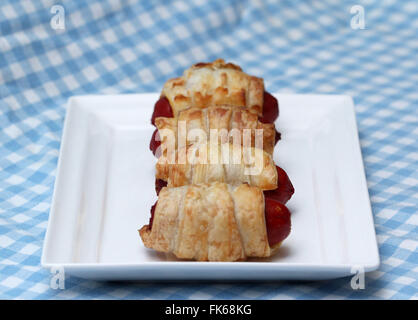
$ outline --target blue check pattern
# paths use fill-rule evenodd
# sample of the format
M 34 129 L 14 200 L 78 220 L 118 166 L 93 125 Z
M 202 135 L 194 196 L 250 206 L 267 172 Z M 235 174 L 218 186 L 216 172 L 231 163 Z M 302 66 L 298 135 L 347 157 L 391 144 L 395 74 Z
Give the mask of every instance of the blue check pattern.
M 134 1 L 15 0 L 0 2 L 0 296 L 5 299 L 197 299 L 418 299 L 418 90 L 418 1 L 343 1 L 333 0 L 311 1 L 216 0 L 212 1 Z M 367 274 L 365 290 L 352 290 L 349 278 L 317 282 L 245 283 L 188 283 L 184 284 L 148 283 L 108 283 L 89 281 L 71 277 L 66 279 L 65 290 L 50 289 L 51 274 L 40 267 L 41 250 L 47 224 L 55 176 L 66 101 L 73 94 L 158 92 L 167 78 L 179 75 L 191 63 L 211 60 L 218 57 L 238 63 L 249 73 L 264 77 L 268 91 L 275 92 L 345 94 L 353 96 L 356 104 L 357 119 L 382 263 L 380 270 Z M 50 23 L 52 16 L 51 7 L 58 4 L 65 9 L 65 30 L 53 29 Z M 357 14 L 349 11 L 354 4 L 364 7 L 365 29 L 351 28 L 353 16 L 355 26 Z

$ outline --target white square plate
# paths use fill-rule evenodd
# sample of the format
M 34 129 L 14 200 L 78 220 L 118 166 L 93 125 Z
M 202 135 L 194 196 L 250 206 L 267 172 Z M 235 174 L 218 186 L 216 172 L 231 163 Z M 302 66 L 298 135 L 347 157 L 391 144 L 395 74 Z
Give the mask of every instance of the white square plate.
M 43 267 L 62 266 L 67 274 L 88 278 L 112 280 L 120 279 L 165 280 L 198 279 L 228 280 L 299 279 L 325 279 L 349 276 L 354 269 L 375 270 L 380 265 L 373 220 L 359 143 L 352 99 L 346 96 L 304 95 L 276 95 L 280 105 L 280 116 L 276 124 L 283 137 L 274 151 L 274 161 L 288 172 L 296 191 L 287 205 L 292 213 L 292 232 L 283 244 L 278 254 L 267 260 L 256 260 L 244 262 L 209 262 L 175 261 L 163 254 L 144 248 L 136 230 L 148 223 L 151 205 L 155 202 L 154 177 L 155 159 L 148 147 L 153 128 L 150 124 L 151 112 L 159 94 L 134 94 L 132 95 L 86 96 L 73 97 L 69 101 L 63 134 L 55 188 L 42 257 Z

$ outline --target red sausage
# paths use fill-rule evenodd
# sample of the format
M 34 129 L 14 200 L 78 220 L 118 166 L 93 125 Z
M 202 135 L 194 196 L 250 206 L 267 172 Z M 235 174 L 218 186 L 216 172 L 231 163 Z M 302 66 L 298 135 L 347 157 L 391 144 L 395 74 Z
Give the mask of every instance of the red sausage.
M 158 133 L 158 129 L 155 129 L 151 138 L 149 147 L 153 154 L 155 155 L 158 159 L 160 155 L 158 154 L 156 154 L 158 150 L 159 146 L 160 148 L 161 142 Z M 160 153 L 159 151 L 158 153 Z
M 284 240 L 290 233 L 291 228 L 290 213 L 288 209 L 284 205 L 279 202 L 269 198 L 265 198 L 265 214 L 267 233 L 268 237 L 269 245 L 272 246 Z M 150 211 L 151 215 L 149 222 L 149 228 L 152 229 L 153 222 L 155 211 L 158 202 L 157 200 L 153 206 L 152 206 Z
M 155 182 L 155 187 L 156 193 L 158 196 L 162 188 L 167 186 L 167 182 L 161 179 L 156 179 Z
M 155 211 L 157 205 L 158 199 L 151 208 L 150 210 L 151 216 L 149 222 L 149 229 L 152 229 L 152 227 Z
M 166 117 L 170 118 L 174 116 L 173 113 L 171 106 L 167 98 L 165 97 L 161 97 L 156 103 L 154 107 L 154 109 L 151 120 L 151 122 L 155 127 L 155 119 L 158 117 Z
M 290 213 L 286 206 L 279 202 L 269 198 L 265 198 L 265 215 L 267 232 L 269 244 L 271 247 L 287 238 L 291 230 L 291 226 Z
M 281 141 L 281 133 L 279 132 L 275 129 L 275 146 L 280 139 Z
M 279 114 L 279 110 L 278 103 L 277 99 L 267 92 L 265 90 L 264 95 L 263 112 L 262 117 L 259 118 L 260 121 L 264 123 L 274 123 L 274 122 L 277 118 Z
M 294 193 L 294 188 L 288 176 L 285 171 L 281 168 L 277 166 L 276 166 L 278 177 L 278 188 L 274 190 L 272 190 L 264 191 L 264 196 L 267 198 L 273 199 L 280 202 L 284 204 L 291 198 Z

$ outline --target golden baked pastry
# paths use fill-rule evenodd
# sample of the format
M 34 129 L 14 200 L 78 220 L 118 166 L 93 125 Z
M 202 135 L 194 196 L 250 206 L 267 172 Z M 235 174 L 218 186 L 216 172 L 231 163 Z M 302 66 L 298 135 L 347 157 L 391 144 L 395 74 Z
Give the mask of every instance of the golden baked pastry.
M 176 187 L 190 184 L 209 183 L 217 181 L 235 185 L 245 183 L 266 190 L 273 190 L 277 188 L 278 173 L 271 155 L 260 149 L 249 147 L 243 147 L 229 143 L 221 144 L 215 144 L 205 143 L 199 145 L 197 144 L 181 148 L 177 151 L 172 151 L 164 150 L 162 155 L 158 160 L 156 166 L 156 179 L 166 181 L 168 187 Z
M 231 63 L 227 63 L 222 59 L 218 59 L 211 63 L 198 63 L 185 70 L 183 76 L 168 80 L 164 85 L 161 95 L 167 98 L 173 110 L 174 118 L 180 111 L 192 106 L 200 108 L 204 108 L 210 105 L 223 105 L 225 104 L 244 107 L 250 111 L 260 116 L 262 115 L 264 86 L 263 79 L 244 73 L 240 67 Z
M 263 193 L 259 188 L 249 186 L 245 184 L 233 186 L 217 182 L 211 184 L 191 185 L 175 188 L 163 188 L 160 193 L 150 225 L 145 225 L 139 230 L 140 236 L 145 246 L 161 252 L 172 253 L 178 258 L 205 261 L 231 261 L 244 260 L 250 257 L 267 257 L 271 256 L 290 232 L 290 217 L 287 209 L 279 209 L 281 217 L 280 225 L 275 228 L 281 232 L 280 236 L 276 238 L 277 242 L 270 246 L 269 242 L 271 238 L 268 234 L 266 222 L 265 205 Z
M 187 139 L 187 133 L 195 129 L 201 129 L 206 136 L 208 140 L 212 138 L 220 137 L 217 140 L 223 143 L 232 141 L 234 137 L 240 144 L 244 144 L 245 139 L 249 139 L 245 146 L 257 146 L 262 144 L 262 148 L 272 155 L 276 141 L 276 132 L 274 124 L 260 122 L 257 115 L 243 108 L 227 106 L 222 106 L 211 106 L 205 109 L 194 107 L 180 111 L 177 118 L 159 117 L 155 119 L 155 124 L 158 130 L 171 130 L 174 134 L 176 140 L 178 136 L 178 129 L 179 125 L 183 126 L 181 132 Z
M 165 84 L 161 93 L 160 98 L 155 104 L 153 113 L 151 119 L 151 123 L 155 125 L 155 119 L 159 117 L 177 117 L 180 112 L 191 107 L 204 108 L 210 106 L 229 105 L 235 107 L 247 109 L 250 112 L 256 114 L 262 123 L 274 123 L 279 114 L 278 100 L 264 89 L 263 79 L 246 74 L 240 67 L 231 63 L 225 63 L 223 59 L 218 59 L 210 63 L 198 63 L 185 70 L 182 76 L 168 80 Z
M 151 122 L 156 128 L 150 141 L 150 150 L 157 156 L 155 188 L 159 199 L 151 209 L 150 222 L 138 231 L 145 246 L 160 252 L 170 253 L 181 259 L 204 261 L 239 261 L 254 257 L 264 258 L 271 256 L 290 233 L 290 213 L 284 204 L 293 195 L 294 189 L 285 172 L 274 164 L 272 157 L 274 147 L 280 136 L 273 125 L 279 114 L 278 101 L 274 96 L 265 91 L 263 79 L 246 74 L 239 66 L 218 59 L 210 63 L 198 63 L 185 70 L 182 76 L 167 81 L 164 85 L 160 98 L 155 104 Z

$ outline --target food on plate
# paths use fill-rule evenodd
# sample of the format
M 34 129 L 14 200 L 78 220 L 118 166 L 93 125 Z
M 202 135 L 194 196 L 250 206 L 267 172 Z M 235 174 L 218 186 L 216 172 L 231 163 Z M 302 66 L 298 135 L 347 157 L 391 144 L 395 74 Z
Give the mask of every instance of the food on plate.
M 275 145 L 279 138 L 279 134 L 272 123 L 264 123 L 259 120 L 257 115 L 241 107 L 223 106 L 210 106 L 204 109 L 197 107 L 193 107 L 179 111 L 177 118 L 163 117 L 156 117 L 155 122 L 156 129 L 151 139 L 150 148 L 155 156 L 159 147 L 162 134 L 157 135 L 157 131 L 169 130 L 174 133 L 176 147 L 179 131 L 183 135 L 185 140 L 187 140 L 187 134 L 197 133 L 201 129 L 201 134 L 205 135 L 208 140 L 215 139 L 221 143 L 236 141 L 240 144 L 244 144 L 247 146 L 260 147 L 272 155 Z
M 139 230 L 140 236 L 145 246 L 161 252 L 173 253 L 177 258 L 202 261 L 236 261 L 254 257 L 269 257 L 276 251 L 284 239 L 289 235 L 291 227 L 290 214 L 287 208 L 281 203 L 272 199 L 265 198 L 261 189 L 244 184 L 233 186 L 218 181 L 210 184 L 188 185 L 175 188 L 162 188 L 157 202 L 151 211 L 150 223 Z
M 227 63 L 222 59 L 218 59 L 210 63 L 198 63 L 192 66 L 184 72 L 182 76 L 168 80 L 164 85 L 160 98 L 155 105 L 151 121 L 153 125 L 157 117 L 177 117 L 179 112 L 190 107 L 205 108 L 209 106 L 224 105 L 230 105 L 236 107 L 243 107 L 260 117 L 260 120 L 265 123 L 274 123 L 279 114 L 278 101 L 271 95 L 265 91 L 263 79 L 246 74 L 239 66 L 231 63 Z
M 277 173 L 277 188 L 273 190 L 265 190 L 264 193 L 265 197 L 278 201 L 284 204 L 293 196 L 295 190 L 286 172 L 281 168 L 277 166 L 276 165 Z
M 264 89 L 264 79 L 246 74 L 239 66 L 218 59 L 210 63 L 198 63 L 185 70 L 182 76 L 167 81 L 154 107 L 151 122 L 156 128 L 152 135 L 149 148 L 157 158 L 155 177 L 155 189 L 159 200 L 151 207 L 149 223 L 140 229 L 139 233 L 145 247 L 161 252 L 173 254 L 180 259 L 203 261 L 241 261 L 251 258 L 268 258 L 277 251 L 283 240 L 289 236 L 291 228 L 290 213 L 285 204 L 293 196 L 294 188 L 286 172 L 274 164 L 273 155 L 275 146 L 281 136 L 274 126 L 279 113 L 278 100 Z
M 279 202 L 285 204 L 290 200 L 294 193 L 294 188 L 286 172 L 280 167 L 276 166 L 277 172 L 277 188 L 270 190 L 264 190 L 264 196 Z M 155 182 L 155 186 L 156 194 L 158 195 L 162 188 L 167 186 L 168 184 L 166 180 L 156 178 Z
M 217 181 L 235 185 L 244 183 L 261 188 L 263 190 L 272 190 L 277 188 L 277 179 L 278 175 L 277 170 L 271 155 L 260 149 L 249 147 L 243 147 L 232 144 L 206 144 L 194 145 L 180 149 L 173 155 L 171 160 L 169 155 L 160 157 L 157 162 L 156 167 L 156 178 L 167 182 L 167 187 L 176 187 L 191 184 L 208 183 Z M 184 161 L 179 160 L 182 156 Z

